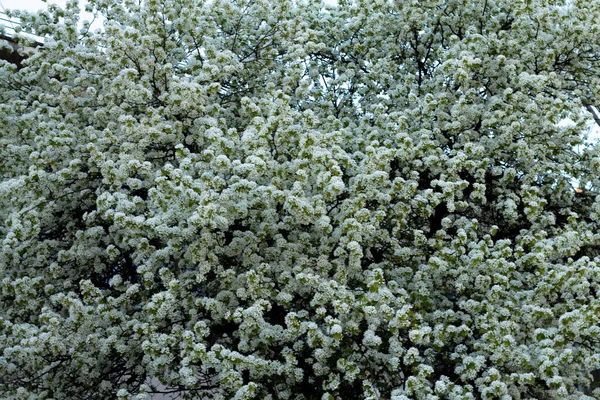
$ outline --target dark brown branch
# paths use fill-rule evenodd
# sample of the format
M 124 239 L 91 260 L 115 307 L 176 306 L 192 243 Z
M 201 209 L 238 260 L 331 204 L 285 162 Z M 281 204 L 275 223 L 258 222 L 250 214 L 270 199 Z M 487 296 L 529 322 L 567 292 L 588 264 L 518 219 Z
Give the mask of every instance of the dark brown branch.
M 595 107 L 590 104 L 584 104 L 584 105 L 587 110 L 591 114 L 593 119 L 598 126 L 600 126 L 600 117 L 596 111 Z

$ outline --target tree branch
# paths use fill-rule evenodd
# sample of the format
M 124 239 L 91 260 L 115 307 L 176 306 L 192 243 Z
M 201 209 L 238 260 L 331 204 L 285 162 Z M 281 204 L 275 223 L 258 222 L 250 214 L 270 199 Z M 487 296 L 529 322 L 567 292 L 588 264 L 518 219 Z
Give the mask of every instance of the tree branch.
M 596 111 L 595 107 L 590 104 L 584 104 L 584 105 L 587 110 L 591 114 L 593 119 L 598 126 L 600 127 L 600 117 Z

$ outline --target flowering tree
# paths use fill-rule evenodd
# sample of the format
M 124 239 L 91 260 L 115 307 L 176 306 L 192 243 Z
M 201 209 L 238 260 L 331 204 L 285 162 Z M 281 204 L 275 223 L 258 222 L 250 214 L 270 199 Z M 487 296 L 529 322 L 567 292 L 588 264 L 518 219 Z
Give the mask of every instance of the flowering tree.
M 0 63 L 0 396 L 17 399 L 59 399 L 148 398 L 158 391 L 192 399 L 485 399 L 585 399 L 593 370 L 600 367 L 600 200 L 592 194 L 600 179 L 599 149 L 586 143 L 586 124 L 600 98 L 600 1 L 503 0 L 341 1 L 333 7 L 314 0 L 160 0 L 92 0 L 88 7 L 106 20 L 102 32 L 79 27 L 77 3 L 33 14 L 18 12 L 24 28 L 47 39 L 19 66 Z M 586 190 L 575 192 L 573 181 Z

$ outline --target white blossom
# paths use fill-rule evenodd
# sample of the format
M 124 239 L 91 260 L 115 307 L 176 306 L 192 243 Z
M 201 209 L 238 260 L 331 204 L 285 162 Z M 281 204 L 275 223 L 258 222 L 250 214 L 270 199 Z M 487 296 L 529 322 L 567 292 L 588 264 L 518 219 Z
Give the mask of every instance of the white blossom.
M 567 5 L 538 0 L 396 2 L 356 0 L 323 4 L 319 1 L 124 1 L 91 1 L 85 6 L 105 20 L 102 30 L 79 29 L 76 2 L 35 13 L 16 12 L 24 29 L 46 38 L 18 65 L 0 62 L 0 397 L 13 399 L 151 398 L 154 392 L 168 392 L 179 398 L 225 399 L 378 398 L 409 399 L 543 398 L 548 399 L 600 398 L 591 388 L 591 372 L 599 368 L 600 249 L 600 154 L 587 135 L 589 117 L 597 124 L 600 3 L 573 1 Z

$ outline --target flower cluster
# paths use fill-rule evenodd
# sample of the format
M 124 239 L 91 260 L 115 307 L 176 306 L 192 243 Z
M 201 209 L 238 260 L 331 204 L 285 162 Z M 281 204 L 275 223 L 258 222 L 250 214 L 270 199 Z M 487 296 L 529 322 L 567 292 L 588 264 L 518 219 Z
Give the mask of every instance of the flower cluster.
M 105 17 L 103 30 L 79 29 L 76 2 L 37 13 L 18 12 L 24 28 L 47 38 L 18 68 L 0 60 L 0 397 L 19 399 L 150 399 L 153 393 L 173 393 L 183 399 L 525 399 L 600 398 L 593 390 L 592 372 L 600 367 L 600 202 L 594 194 L 600 178 L 599 149 L 586 140 L 587 111 L 599 102 L 600 2 L 590 1 L 501 0 L 478 2 L 464 0 L 402 1 L 345 0 L 329 6 L 317 0 L 146 1 L 90 0 L 87 7 Z M 587 191 L 573 191 L 574 180 Z

